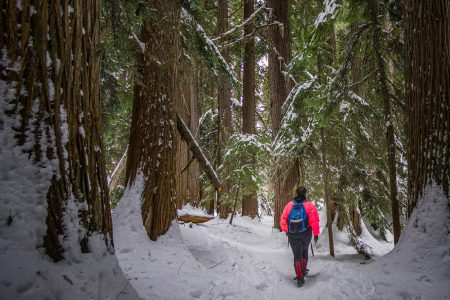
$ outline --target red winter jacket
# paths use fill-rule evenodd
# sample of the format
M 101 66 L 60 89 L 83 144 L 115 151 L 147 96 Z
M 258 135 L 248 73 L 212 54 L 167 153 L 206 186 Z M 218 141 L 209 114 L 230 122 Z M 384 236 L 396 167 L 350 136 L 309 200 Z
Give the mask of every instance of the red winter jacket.
M 308 218 L 308 223 L 312 230 L 314 236 L 319 236 L 320 232 L 320 228 L 319 223 L 320 222 L 318 213 L 316 208 L 314 204 L 307 199 L 303 202 L 303 205 L 307 214 Z M 280 222 L 281 228 L 283 232 L 288 232 L 288 219 L 294 203 L 293 201 L 290 201 L 285 207 L 282 214 Z

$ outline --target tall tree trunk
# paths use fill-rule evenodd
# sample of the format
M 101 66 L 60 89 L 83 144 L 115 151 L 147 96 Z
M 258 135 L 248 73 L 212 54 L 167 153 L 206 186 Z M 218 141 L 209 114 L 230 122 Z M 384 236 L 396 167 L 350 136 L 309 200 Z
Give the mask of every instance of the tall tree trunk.
M 255 112 L 256 108 L 255 91 L 255 39 L 251 38 L 245 43 L 244 54 L 243 87 L 243 97 L 242 132 L 245 134 L 255 134 Z M 255 217 L 258 213 L 258 205 L 256 192 L 252 193 L 253 194 L 244 195 L 242 202 L 242 215 L 246 216 Z M 244 0 L 244 21 L 254 13 L 254 0 Z M 253 21 L 244 27 L 244 35 L 249 35 L 254 29 L 254 23 Z M 250 158 L 244 163 L 248 163 L 255 167 L 255 153 L 250 153 Z
M 289 0 L 267 0 L 267 6 L 272 9 L 273 17 L 273 21 L 276 21 L 283 25 L 277 26 L 270 26 L 268 29 L 268 55 L 269 77 L 270 113 L 272 122 L 271 126 L 272 134 L 272 138 L 275 139 L 280 129 L 282 117 L 282 106 L 288 94 L 288 84 L 285 79 L 283 73 L 285 66 L 290 62 L 290 52 L 291 48 L 290 43 L 289 6 Z M 294 178 L 283 173 L 281 168 L 277 166 L 272 184 L 274 189 L 275 202 L 274 209 L 274 227 L 280 229 L 280 218 L 285 205 L 289 202 L 293 195 L 292 190 L 298 180 L 298 176 Z M 283 177 L 287 178 L 286 184 L 283 184 Z M 295 176 L 295 170 L 292 169 L 293 174 L 290 175 Z
M 43 245 L 47 254 L 56 262 L 64 259 L 65 247 L 78 247 L 83 253 L 91 251 L 88 246 L 90 237 L 97 233 L 101 235 L 108 247 L 112 250 L 112 229 L 101 134 L 100 69 L 99 49 L 100 17 L 100 1 L 73 2 L 70 13 L 68 2 L 52 1 L 31 1 L 20 5 L 14 1 L 2 1 L 0 5 L 0 48 L 4 50 L 1 65 L 0 86 L 9 90 L 1 90 L 0 105 L 0 131 L 12 130 L 16 133 L 11 136 L 11 142 L 15 143 L 14 148 L 20 148 L 28 155 L 29 163 L 41 169 L 36 180 L 44 178 L 43 186 L 49 186 L 45 195 L 33 206 L 34 214 L 40 212 L 39 205 L 46 211 L 46 231 Z M 3 128 L 13 123 L 5 121 L 11 118 L 21 121 L 12 128 Z M 67 226 L 81 227 L 79 232 L 69 231 Z M 21 190 L 24 210 L 28 200 Z M 27 213 L 15 211 L 24 219 Z M 37 10 L 31 10 L 29 5 L 33 5 Z
M 426 186 L 432 183 L 440 185 L 449 197 L 450 157 L 449 145 L 450 137 L 450 49 L 449 8 L 447 0 L 431 1 L 407 0 L 405 6 L 405 33 L 406 65 L 405 72 L 406 94 L 406 130 L 408 141 L 409 191 L 408 213 L 410 215 L 417 204 Z
M 138 62 L 138 71 L 142 79 L 135 84 L 132 119 L 127 168 L 127 184 L 132 187 L 137 176 L 144 176 L 145 180 L 142 196 L 142 216 L 144 226 L 150 239 L 155 240 L 169 229 L 171 222 L 175 217 L 175 206 L 176 192 L 174 175 L 175 171 L 174 159 L 175 155 L 175 117 L 173 108 L 176 95 L 177 61 L 179 53 L 179 37 L 180 9 L 179 2 L 175 0 L 156 0 L 148 3 L 148 16 L 141 28 L 140 39 L 144 46 L 144 53 L 139 53 Z
M 175 133 L 176 141 L 175 162 L 175 170 L 176 200 L 176 206 L 180 209 L 187 200 L 187 186 L 189 178 L 188 177 L 188 172 L 182 170 L 189 164 L 189 152 L 188 145 L 182 141 L 181 135 Z M 188 83 L 187 84 L 189 74 L 188 63 L 182 62 L 180 64 L 177 83 L 177 90 L 176 88 L 177 95 L 175 99 L 174 106 L 175 111 L 187 124 L 186 120 L 189 120 L 189 109 L 187 104 L 188 100 L 190 103 L 189 95 L 186 90 Z
M 327 226 L 329 242 L 329 249 L 330 255 L 334 257 L 334 242 L 332 225 L 336 211 L 335 203 L 332 200 L 332 194 L 330 190 L 330 179 L 328 167 L 327 150 L 329 147 L 326 143 L 329 138 L 327 129 L 322 127 L 320 130 L 320 142 L 321 160 L 321 164 L 324 188 L 324 195 L 327 214 Z M 319 74 L 319 81 L 326 86 L 326 81 L 321 74 L 325 72 L 324 63 L 325 63 L 332 67 L 336 47 L 335 38 L 334 26 L 332 26 L 329 32 L 330 34 L 327 41 L 324 45 L 328 47 L 328 51 L 319 51 L 317 58 L 317 66 Z M 329 92 L 327 96 L 327 101 L 329 102 L 333 101 L 331 92 Z M 318 7 L 323 7 L 323 0 L 317 0 Z
M 189 79 L 189 85 L 190 103 L 189 108 L 190 110 L 189 127 L 195 139 L 199 141 L 199 122 L 200 114 L 198 92 L 198 70 L 193 69 L 191 75 Z M 188 195 L 187 202 L 192 204 L 194 206 L 198 206 L 200 203 L 200 169 L 198 161 L 193 161 L 189 167 L 188 172 Z M 188 156 L 193 157 L 190 151 Z M 194 63 L 194 67 L 195 69 L 196 64 Z
M 181 136 L 177 133 L 177 148 L 175 161 L 176 165 L 176 172 L 175 176 L 177 193 L 177 207 L 180 208 L 185 204 L 190 203 L 196 206 L 199 202 L 199 169 L 198 162 L 194 158 L 187 143 L 183 142 Z M 194 135 L 198 135 L 197 126 L 198 128 L 198 109 L 196 73 L 194 63 L 184 62 L 182 65 L 182 79 L 178 81 L 179 87 L 177 90 L 179 94 L 176 100 L 176 111 Z
M 222 73 L 220 76 L 218 97 L 219 127 L 219 160 L 221 163 L 223 151 L 226 147 L 232 131 L 231 97 L 231 85 L 227 74 Z M 224 0 L 218 0 L 218 34 L 220 35 L 224 33 L 228 30 L 228 1 Z M 219 200 L 220 198 L 218 194 L 218 211 L 221 218 L 226 218 L 231 210 L 230 205 Z M 224 180 L 223 187 L 223 193 L 227 194 L 230 188 L 230 184 L 229 180 Z M 224 59 L 228 62 L 229 58 L 229 54 L 228 47 L 225 47 L 221 52 Z
M 397 243 L 400 236 L 400 228 L 399 205 L 397 197 L 397 184 L 396 157 L 395 137 L 393 120 L 392 116 L 390 99 L 388 87 L 388 80 L 385 67 L 385 63 L 381 51 L 381 25 L 378 19 L 379 12 L 378 8 L 378 4 L 376 0 L 371 0 L 369 3 L 370 12 L 374 28 L 373 35 L 373 45 L 375 53 L 377 72 L 379 82 L 378 91 L 383 101 L 384 109 L 384 119 L 386 127 L 386 136 L 388 155 L 389 177 L 390 175 L 389 185 L 393 225 L 394 243 Z

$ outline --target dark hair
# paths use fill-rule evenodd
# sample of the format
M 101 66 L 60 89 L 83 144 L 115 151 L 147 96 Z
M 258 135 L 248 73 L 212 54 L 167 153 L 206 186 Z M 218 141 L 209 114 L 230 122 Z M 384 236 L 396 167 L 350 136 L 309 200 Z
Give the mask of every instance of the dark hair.
M 296 189 L 296 196 L 299 198 L 305 198 L 306 196 L 307 191 L 306 187 L 302 186 L 301 186 Z

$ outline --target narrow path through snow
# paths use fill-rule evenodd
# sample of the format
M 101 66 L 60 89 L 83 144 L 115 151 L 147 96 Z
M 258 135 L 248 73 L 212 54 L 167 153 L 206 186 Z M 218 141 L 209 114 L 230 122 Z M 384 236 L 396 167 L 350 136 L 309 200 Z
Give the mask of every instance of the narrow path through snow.
M 400 240 L 403 246 L 388 253 L 394 245 L 375 238 L 376 234 L 363 225 L 361 240 L 372 248 L 375 258 L 367 261 L 351 246 L 346 233 L 338 231 L 334 225 L 335 258 L 328 256 L 328 237 L 322 221 L 320 240 L 315 246 L 315 257 L 310 256 L 309 265 L 310 273 L 303 288 L 297 288 L 294 281 L 293 258 L 285 234 L 272 229 L 273 221 L 272 217 L 264 217 L 260 220 L 237 216 L 232 226 L 225 220 L 215 219 L 202 224 L 178 224 L 174 221 L 169 232 L 154 242 L 148 239 L 141 220 L 139 179 L 136 184 L 137 188 L 127 190 L 113 215 L 115 248 L 119 263 L 128 279 L 142 298 L 147 299 L 343 299 L 450 299 L 450 257 L 448 249 L 441 240 L 449 238 L 445 228 L 434 228 L 430 233 L 422 232 L 419 227 L 409 227 L 404 231 L 413 230 Z M 446 201 L 429 201 L 430 205 L 422 209 L 443 221 L 446 217 Z M 321 220 L 325 220 L 325 212 L 321 210 Z
M 315 257 L 310 257 L 309 263 L 310 275 L 301 289 L 297 288 L 294 280 L 293 257 L 284 234 L 272 229 L 273 221 L 272 217 L 265 217 L 261 220 L 237 217 L 232 226 L 225 220 L 215 219 L 203 224 L 182 224 L 178 226 L 174 223 L 170 231 L 156 242 L 149 241 L 140 222 L 139 205 L 129 205 L 123 209 L 119 208 L 113 216 L 115 228 L 115 241 L 118 259 L 122 268 L 132 284 L 144 299 L 281 299 L 300 295 L 306 299 L 360 299 L 361 295 L 373 294 L 374 286 L 369 280 L 363 283 L 354 281 L 355 276 L 348 277 L 343 275 L 357 273 L 366 261 L 350 246 L 347 238 L 342 232 L 335 235 L 336 251 L 336 259 L 328 255 L 328 239 L 325 232 L 315 246 Z M 384 243 L 385 252 L 389 251 L 391 244 Z M 351 286 L 359 286 L 358 293 L 352 290 Z

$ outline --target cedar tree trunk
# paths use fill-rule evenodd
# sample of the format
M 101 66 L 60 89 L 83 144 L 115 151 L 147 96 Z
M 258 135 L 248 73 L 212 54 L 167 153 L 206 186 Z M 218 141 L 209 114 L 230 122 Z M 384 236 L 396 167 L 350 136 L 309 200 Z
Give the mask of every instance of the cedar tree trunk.
M 127 186 L 132 186 L 137 176 L 145 176 L 145 182 L 142 194 L 142 212 L 143 224 L 150 239 L 155 240 L 169 229 L 171 222 L 175 217 L 175 209 L 176 191 L 174 174 L 176 170 L 174 160 L 176 151 L 174 106 L 176 94 L 177 66 L 177 61 L 179 53 L 179 42 L 180 6 L 177 0 L 156 0 L 148 3 L 148 15 L 141 28 L 140 39 L 143 46 L 138 56 L 138 71 L 141 77 L 135 84 L 131 129 L 127 169 Z

